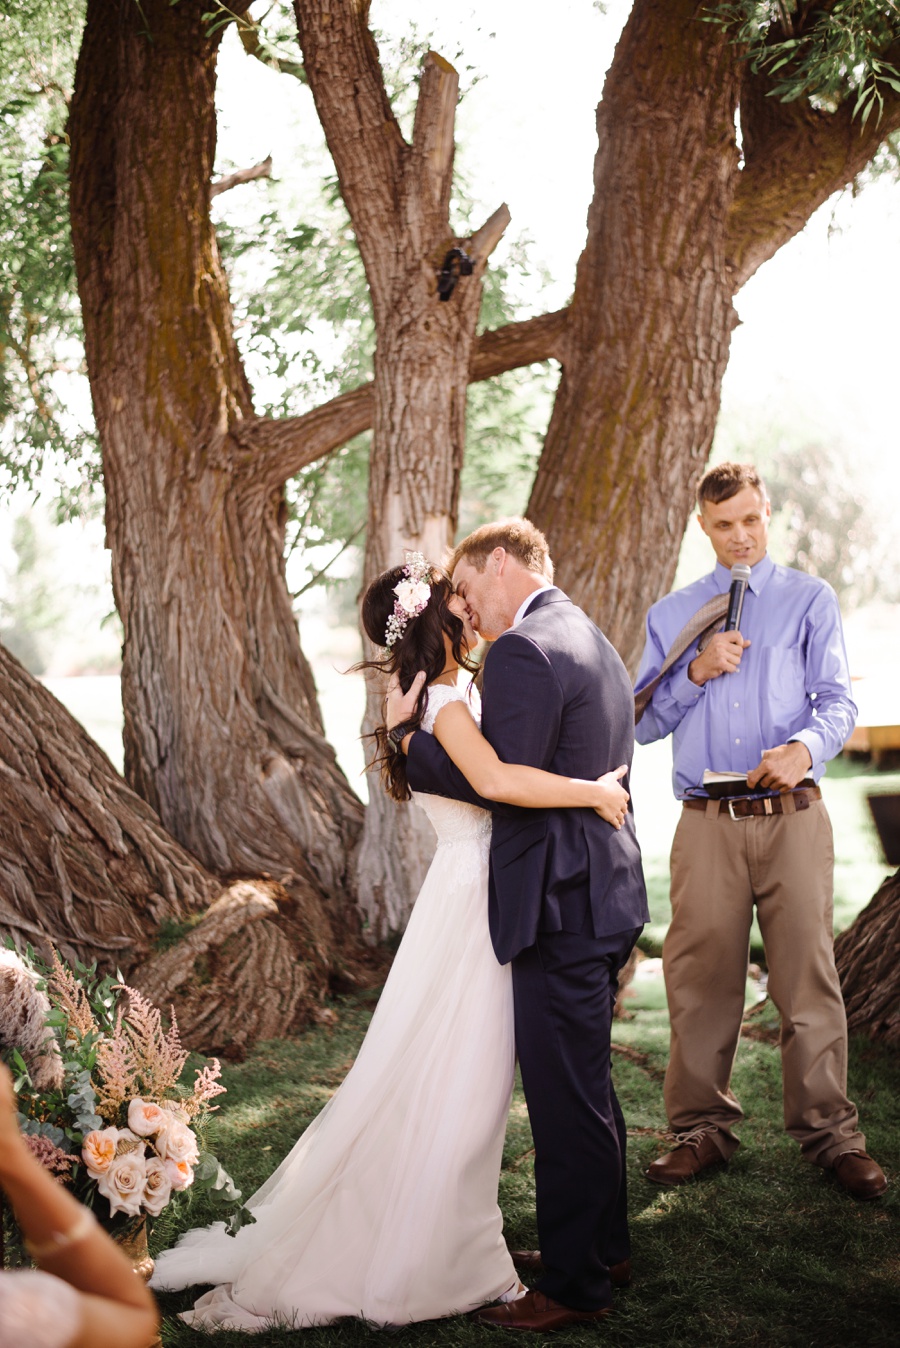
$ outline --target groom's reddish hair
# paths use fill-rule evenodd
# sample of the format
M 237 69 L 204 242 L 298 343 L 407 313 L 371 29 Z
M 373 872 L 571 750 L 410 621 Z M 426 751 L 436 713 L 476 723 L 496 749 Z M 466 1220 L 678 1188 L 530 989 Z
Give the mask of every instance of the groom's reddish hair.
M 528 520 L 522 517 L 511 517 L 482 525 L 457 544 L 446 568 L 451 577 L 457 564 L 463 560 L 480 572 L 484 571 L 488 557 L 499 546 L 512 556 L 527 570 L 552 579 L 553 569 L 545 536 Z

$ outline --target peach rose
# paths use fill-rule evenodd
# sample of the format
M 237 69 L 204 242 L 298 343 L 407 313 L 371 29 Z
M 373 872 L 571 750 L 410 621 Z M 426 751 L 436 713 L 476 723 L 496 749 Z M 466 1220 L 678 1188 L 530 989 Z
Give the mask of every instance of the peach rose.
M 91 1177 L 96 1180 L 106 1173 L 116 1154 L 116 1149 L 120 1131 L 112 1126 L 99 1131 L 92 1131 L 84 1137 L 82 1147 L 82 1158 Z
M 193 1183 L 194 1175 L 192 1166 L 186 1161 L 175 1161 L 167 1158 L 163 1163 L 173 1191 L 180 1192 L 189 1187 Z
M 198 1160 L 199 1152 L 196 1137 L 192 1130 L 176 1119 L 172 1118 L 166 1130 L 157 1140 L 156 1145 L 160 1156 L 165 1159 L 192 1164 Z
M 128 1126 L 136 1134 L 141 1137 L 148 1137 L 153 1136 L 163 1131 L 168 1127 L 172 1116 L 155 1103 L 136 1098 L 130 1102 L 128 1110 Z
M 173 1187 L 165 1163 L 158 1158 L 152 1156 L 146 1161 L 145 1174 L 145 1182 L 143 1194 L 143 1207 L 150 1216 L 157 1216 L 165 1208 L 169 1201 Z
M 144 1155 L 139 1151 L 132 1151 L 113 1159 L 105 1173 L 98 1179 L 98 1191 L 109 1200 L 111 1216 L 120 1211 L 132 1216 L 139 1215 L 143 1199 L 146 1180 L 146 1165 Z

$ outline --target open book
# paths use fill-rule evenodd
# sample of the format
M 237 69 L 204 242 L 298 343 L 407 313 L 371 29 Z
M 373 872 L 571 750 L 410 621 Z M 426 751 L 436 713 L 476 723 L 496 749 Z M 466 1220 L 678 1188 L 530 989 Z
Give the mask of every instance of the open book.
M 751 791 L 745 774 L 729 772 L 717 772 L 705 769 L 702 780 L 702 787 L 710 797 L 717 798 L 747 794 Z

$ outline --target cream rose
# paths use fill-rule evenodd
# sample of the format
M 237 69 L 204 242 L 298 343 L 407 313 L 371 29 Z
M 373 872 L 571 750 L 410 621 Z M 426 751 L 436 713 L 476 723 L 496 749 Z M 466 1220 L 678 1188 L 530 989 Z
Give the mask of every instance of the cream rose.
M 166 1130 L 171 1120 L 171 1115 L 156 1104 L 136 1097 L 130 1102 L 128 1110 L 128 1126 L 136 1134 L 141 1137 L 149 1137 Z
M 157 1140 L 157 1149 L 161 1158 L 178 1162 L 186 1162 L 191 1165 L 198 1160 L 199 1152 L 196 1138 L 192 1130 L 176 1119 L 172 1119 L 164 1133 Z
M 143 1207 L 150 1216 L 158 1216 L 169 1202 L 173 1186 L 165 1163 L 158 1158 L 152 1156 L 146 1161 L 145 1172 L 145 1182 L 143 1194 Z
M 120 1211 L 132 1216 L 139 1215 L 143 1199 L 146 1179 L 146 1165 L 144 1156 L 138 1151 L 132 1151 L 113 1159 L 107 1170 L 98 1180 L 98 1191 L 109 1200 L 111 1216 Z
M 115 1156 L 120 1131 L 112 1126 L 102 1130 L 90 1132 L 84 1137 L 82 1147 L 82 1158 L 91 1177 L 96 1180 L 106 1173 Z
M 431 592 L 430 586 L 425 582 L 408 579 L 400 582 L 394 587 L 394 592 L 403 611 L 410 616 L 418 615 L 427 605 Z
M 192 1166 L 186 1161 L 177 1162 L 171 1159 L 166 1159 L 163 1163 L 173 1191 L 180 1192 L 186 1189 L 193 1183 L 194 1175 Z

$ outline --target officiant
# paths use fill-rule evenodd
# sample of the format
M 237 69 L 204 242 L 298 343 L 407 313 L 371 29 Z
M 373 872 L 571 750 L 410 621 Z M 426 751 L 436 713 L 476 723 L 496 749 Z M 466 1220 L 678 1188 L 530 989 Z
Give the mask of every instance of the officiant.
M 673 735 L 673 785 L 683 805 L 671 852 L 671 919 L 662 956 L 672 1035 L 663 1096 L 675 1146 L 649 1166 L 647 1178 L 661 1185 L 679 1185 L 712 1166 L 726 1165 L 739 1143 L 735 1130 L 743 1115 L 730 1083 L 743 1015 L 751 922 L 755 905 L 768 969 L 768 993 L 780 1013 L 785 1130 L 799 1143 L 803 1158 L 832 1172 L 838 1184 L 856 1199 L 877 1198 L 888 1186 L 882 1170 L 866 1153 L 856 1108 L 847 1095 L 847 1035 L 845 1011 L 832 953 L 833 843 L 831 826 L 818 784 L 827 762 L 842 749 L 856 718 L 836 593 L 823 580 L 773 562 L 766 551 L 771 507 L 761 476 L 751 465 L 724 463 L 707 472 L 698 487 L 699 524 L 711 543 L 717 563 L 711 573 L 655 603 L 646 617 L 646 643 L 636 683 L 636 739 L 642 744 Z M 726 611 L 736 595 L 743 606 L 726 626 Z M 708 782 L 711 774 L 723 774 L 714 791 Z

